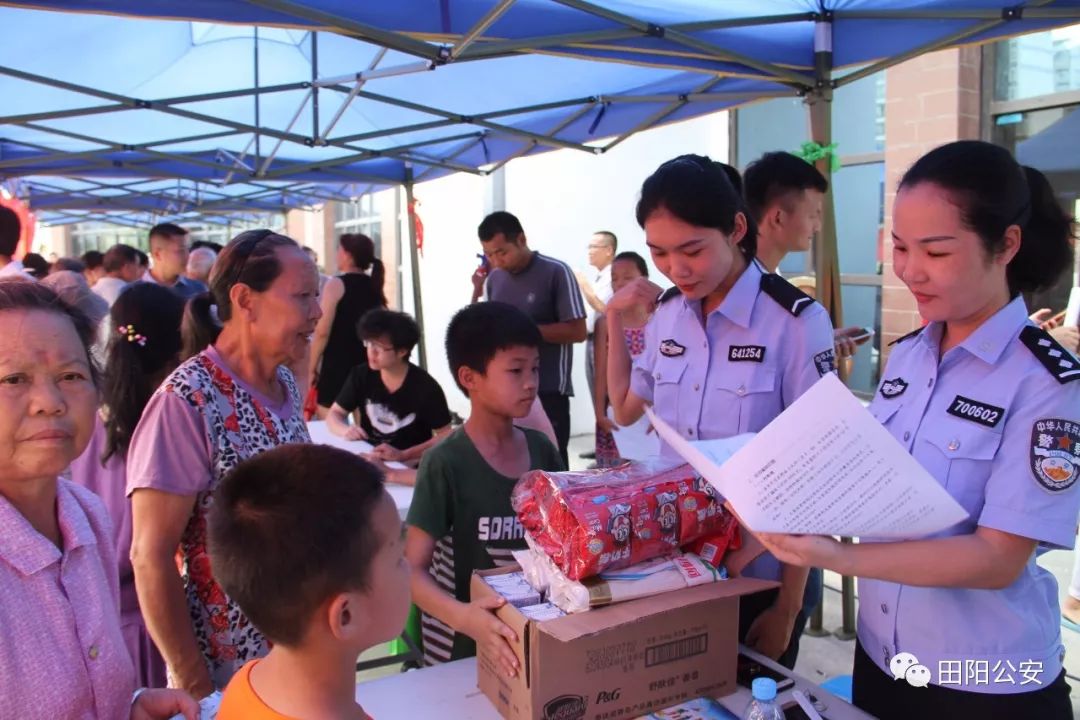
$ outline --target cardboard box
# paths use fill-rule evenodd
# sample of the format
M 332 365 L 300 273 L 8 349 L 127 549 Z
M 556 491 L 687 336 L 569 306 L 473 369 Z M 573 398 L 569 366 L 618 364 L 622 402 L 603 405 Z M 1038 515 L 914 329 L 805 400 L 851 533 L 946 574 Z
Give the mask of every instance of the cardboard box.
M 518 641 L 511 644 L 521 666 L 516 678 L 507 678 L 494 660 L 480 647 L 477 659 L 479 687 L 507 720 L 602 720 L 633 717 L 701 696 L 719 697 L 735 691 L 739 596 L 778 586 L 773 582 L 741 577 L 590 610 L 583 613 L 541 622 L 531 621 L 509 604 L 497 610 L 497 616 L 517 633 Z M 472 579 L 472 599 L 493 596 L 495 592 L 481 577 L 518 570 L 517 565 L 477 573 Z

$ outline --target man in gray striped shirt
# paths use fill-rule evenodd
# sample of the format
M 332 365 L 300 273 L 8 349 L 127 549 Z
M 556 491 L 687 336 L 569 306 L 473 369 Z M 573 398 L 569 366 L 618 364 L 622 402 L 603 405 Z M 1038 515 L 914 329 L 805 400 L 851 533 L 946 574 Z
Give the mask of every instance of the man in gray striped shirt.
M 573 273 L 567 264 L 530 249 L 520 221 L 509 212 L 499 211 L 487 216 L 479 226 L 478 233 L 485 255 L 492 267 L 486 281 L 486 297 L 490 300 L 505 302 L 519 308 L 538 325 L 544 342 L 540 349 L 539 397 L 556 434 L 559 452 L 564 464 L 568 467 L 567 447 L 570 435 L 569 398 L 574 394 L 571 380 L 573 344 L 586 341 L 586 309 L 580 289 Z

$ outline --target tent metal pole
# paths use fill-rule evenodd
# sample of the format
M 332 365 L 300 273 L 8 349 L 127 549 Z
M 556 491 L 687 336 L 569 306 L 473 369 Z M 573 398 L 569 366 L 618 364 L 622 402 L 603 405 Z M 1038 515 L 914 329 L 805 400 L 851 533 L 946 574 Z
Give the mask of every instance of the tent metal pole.
M 413 171 L 411 163 L 406 163 L 404 185 L 406 200 L 406 223 L 408 228 L 414 307 L 414 317 L 419 329 L 419 338 L 418 352 L 419 366 L 423 369 L 427 370 L 426 344 L 420 278 L 419 255 L 417 241 L 417 232 L 415 220 L 415 205 Z
M 551 142 L 544 142 L 543 136 L 483 120 L 484 115 L 467 116 L 383 95 L 362 91 L 357 96 L 399 107 L 433 115 L 458 122 L 481 125 L 499 134 L 530 139 L 536 139 L 543 144 L 550 144 L 556 142 L 550 138 L 546 138 Z M 592 153 L 592 149 L 587 146 L 559 141 L 553 147 L 566 147 Z M 528 112 L 540 108 L 558 107 L 548 103 L 538 106 L 533 106 Z M 594 102 L 595 98 L 591 97 L 581 102 Z M 575 104 L 574 101 L 559 101 L 568 104 Z M 335 85 L 335 89 L 345 89 Z
M 261 141 L 259 129 L 260 123 L 260 97 L 258 91 L 253 95 L 254 103 L 254 122 L 255 130 L 254 134 L 255 148 L 255 164 L 258 164 L 261 153 Z M 253 29 L 253 55 L 254 87 L 257 91 L 260 84 L 259 69 L 259 29 L 256 25 Z
M 286 0 L 245 0 L 250 4 L 307 20 L 347 36 L 353 36 L 400 52 L 430 60 L 442 61 L 446 58 L 440 48 L 400 33 L 385 30 L 344 17 Z
M 684 106 L 689 100 L 681 98 L 658 110 L 630 130 L 617 137 L 602 148 L 602 152 L 606 153 L 636 133 L 649 128 Z M 692 94 L 705 93 L 721 81 L 721 77 L 714 77 L 695 88 Z
M 515 0 L 501 0 L 488 11 L 451 50 L 449 60 L 454 61 L 478 38 L 512 6 Z
M 279 137 L 271 152 L 265 159 L 255 174 L 261 178 L 269 168 L 280 149 L 284 141 Z M 285 132 L 291 132 L 293 128 L 301 116 L 309 101 L 312 97 L 317 88 L 313 87 L 305 96 L 299 107 L 285 129 Z
M 459 59 L 474 59 L 515 54 L 521 51 L 542 51 L 546 48 L 632 39 L 642 37 L 642 31 L 631 29 L 616 29 L 562 34 L 506 41 L 497 41 L 489 42 L 460 53 Z M 794 14 L 670 24 L 667 29 L 689 33 L 752 26 L 759 26 L 814 20 L 814 13 L 792 13 Z M 625 48 L 627 52 L 651 53 L 636 48 Z
M 996 18 L 957 32 L 895 56 L 870 65 L 858 71 L 846 75 L 834 81 L 834 88 L 846 85 L 917 56 L 931 52 L 956 43 L 962 40 L 992 29 L 1004 23 L 1020 20 L 1020 16 L 1008 16 L 1003 10 Z M 1054 0 L 1034 0 L 1029 7 L 1023 7 L 1023 15 L 1030 17 L 1030 13 L 1049 9 L 1041 8 Z M 1080 9 L 1073 9 L 1072 14 L 1065 17 L 1080 16 Z
M 798 87 L 812 87 L 814 79 L 801 73 L 770 63 L 758 61 L 744 55 L 730 51 L 712 43 L 700 40 L 684 32 L 646 22 L 636 18 L 598 6 L 585 0 L 553 0 L 557 3 L 628 26 L 648 36 L 661 37 L 676 43 L 705 53 L 719 60 L 737 63 L 764 73 L 780 82 L 792 83 Z
M 554 135 L 573 124 L 592 110 L 595 104 L 590 104 L 582 108 L 572 115 L 556 124 L 549 132 L 550 135 Z M 492 174 L 506 165 L 513 160 L 526 154 L 532 150 L 537 146 L 537 142 L 530 142 L 523 147 L 518 151 L 505 158 L 487 171 L 487 174 Z
M 842 309 L 833 186 L 831 168 L 831 157 L 826 156 L 815 164 L 829 184 L 823 203 L 822 227 L 814 247 L 816 298 L 828 311 L 834 327 L 842 327 Z M 815 24 L 814 46 L 816 84 L 807 96 L 811 140 L 825 147 L 832 143 L 832 79 L 833 57 L 832 18 L 830 14 Z M 842 627 L 834 633 L 839 638 L 847 640 L 855 636 L 855 619 L 854 579 L 845 575 L 842 580 Z M 841 378 L 846 380 L 845 373 L 841 369 Z M 850 538 L 842 538 L 842 542 L 851 542 Z
M 312 100 L 312 122 L 311 137 L 314 144 L 319 135 L 319 89 L 315 84 L 318 74 L 318 53 L 317 30 L 310 31 L 311 47 L 311 64 Z
M 438 67 L 435 63 L 428 61 L 417 61 L 409 63 L 380 69 L 372 69 L 354 73 L 316 80 L 313 84 L 317 87 L 327 87 L 353 81 L 366 81 L 376 79 L 400 76 L 430 71 Z
M 348 95 L 341 105 L 324 131 L 320 132 L 316 131 L 318 137 L 316 144 L 320 146 L 325 146 L 330 132 L 337 124 L 349 105 L 359 92 L 365 83 L 365 79 L 358 77 Z M 381 47 L 373 59 L 369 64 L 367 71 L 373 71 L 385 56 L 387 52 L 387 48 Z
M 973 8 L 971 9 L 909 10 L 897 10 L 855 11 L 838 13 L 843 19 L 868 20 L 937 20 L 962 19 L 978 20 L 1003 19 L 1003 15 L 1009 8 L 989 9 Z M 1022 19 L 1057 19 L 1080 18 L 1080 7 L 1054 7 L 1022 6 Z
M 768 98 L 792 97 L 798 95 L 794 89 L 762 92 L 732 92 L 673 94 L 621 96 L 604 96 L 604 101 L 613 104 L 628 104 L 689 101 L 687 102 L 718 102 L 722 101 L 745 102 Z

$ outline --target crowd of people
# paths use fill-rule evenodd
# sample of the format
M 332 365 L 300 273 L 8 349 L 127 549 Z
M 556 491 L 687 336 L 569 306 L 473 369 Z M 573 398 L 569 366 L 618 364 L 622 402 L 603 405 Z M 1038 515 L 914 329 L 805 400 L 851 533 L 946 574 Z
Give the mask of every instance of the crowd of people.
M 47 264 L 15 256 L 19 219 L 0 207 L 0 577 L 0 616 L 34 613 L 35 623 L 12 623 L 0 651 L 0 695 L 15 718 L 196 718 L 196 700 L 224 689 L 220 718 L 367 717 L 355 701 L 355 661 L 362 650 L 399 635 L 412 601 L 418 608 L 425 665 L 472 656 L 481 645 L 509 677 L 522 670 L 508 643 L 515 633 L 493 613 L 503 601 L 471 601 L 472 572 L 509 563 L 525 539 L 509 500 L 514 481 L 530 469 L 567 469 L 573 345 L 585 343 L 599 467 L 623 462 L 617 438 L 629 426 L 648 436 L 646 405 L 690 441 L 760 431 L 866 339 L 862 328 L 834 329 L 823 306 L 775 272 L 786 253 L 806 251 L 819 228 L 827 181 L 811 164 L 780 151 L 753 162 L 744 173 L 700 155 L 684 155 L 663 164 L 643 182 L 636 212 L 654 266 L 671 285 L 662 289 L 641 254 L 619 251 L 616 234 L 601 230 L 588 239 L 589 277 L 532 248 L 519 219 L 504 210 L 487 215 L 477 229 L 483 261 L 473 277 L 473 301 L 455 314 L 445 331 L 446 362 L 470 412 L 458 426 L 437 380 L 409 359 L 421 332 L 411 316 L 387 308 L 384 269 L 370 237 L 342 235 L 335 277 L 323 277 L 306 248 L 270 229 L 241 232 L 225 246 L 191 245 L 183 227 L 162 223 L 148 233 L 149 258 L 126 244 Z M 821 599 L 821 567 L 861 578 L 854 703 L 878 717 L 1072 717 L 1062 661 L 1056 581 L 1035 562 L 1038 549 L 1072 548 L 1080 502 L 1080 397 L 1069 357 L 1076 349 L 1076 328 L 1043 328 L 1046 312 L 1029 313 L 1022 294 L 1050 286 L 1071 263 L 1076 221 L 1057 204 L 1046 178 L 987 142 L 942 145 L 916 162 L 900 181 L 893 217 L 893 264 L 928 324 L 896 342 L 869 410 L 968 513 L 967 521 L 933 537 L 842 544 L 829 537 L 748 535 L 761 552 L 742 574 L 780 582 L 776 589 L 741 598 L 739 640 L 793 668 L 807 617 Z M 890 659 L 909 652 L 928 664 L 951 657 L 1040 664 L 1040 683 L 914 687 L 893 681 Z M 339 437 L 371 443 L 365 456 L 312 444 L 307 423 L 315 416 Z M 416 485 L 404 529 L 385 481 Z M 997 412 L 976 416 L 955 411 L 960 401 Z M 1052 451 L 1065 458 L 1050 472 L 1042 461 Z M 672 448 L 655 439 L 657 453 L 674 459 Z

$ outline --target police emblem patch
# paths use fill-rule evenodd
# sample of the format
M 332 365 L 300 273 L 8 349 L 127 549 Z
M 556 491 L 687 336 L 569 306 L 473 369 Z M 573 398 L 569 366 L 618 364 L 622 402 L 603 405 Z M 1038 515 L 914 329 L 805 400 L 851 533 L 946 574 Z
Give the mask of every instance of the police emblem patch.
M 667 357 L 678 357 L 684 354 L 686 348 L 673 339 L 666 339 L 661 342 L 659 350 L 661 354 Z
M 908 388 L 908 382 L 899 377 L 893 379 L 883 381 L 880 390 L 881 395 L 886 398 L 894 398 L 902 394 Z
M 821 377 L 836 370 L 835 351 L 832 347 L 818 354 L 813 357 L 814 362 L 820 377 Z
M 1042 419 L 1033 424 L 1030 459 L 1031 469 L 1036 480 L 1046 489 L 1054 492 L 1066 490 L 1074 484 L 1080 471 L 1080 424 L 1062 419 Z

